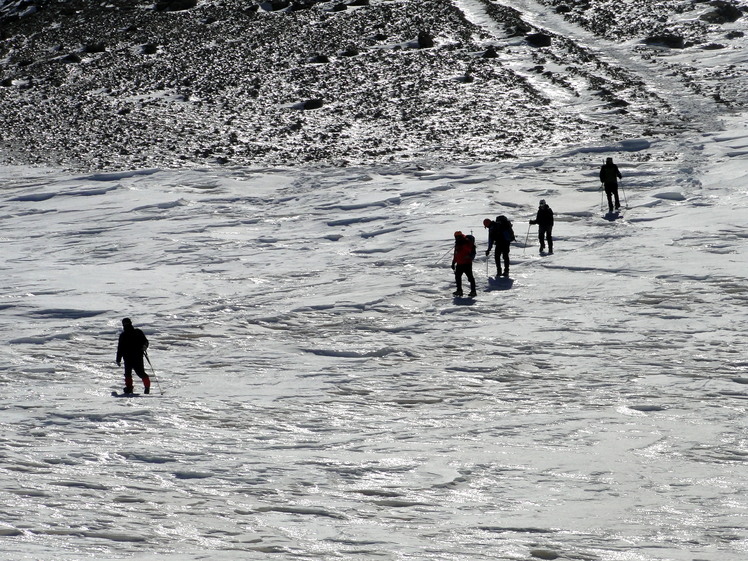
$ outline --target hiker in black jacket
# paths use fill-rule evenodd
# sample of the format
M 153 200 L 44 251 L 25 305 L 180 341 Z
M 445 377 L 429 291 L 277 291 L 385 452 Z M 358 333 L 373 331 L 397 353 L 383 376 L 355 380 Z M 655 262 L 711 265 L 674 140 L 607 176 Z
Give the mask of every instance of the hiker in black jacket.
M 620 204 L 618 190 L 618 179 L 622 179 L 622 176 L 617 166 L 613 162 L 612 158 L 608 157 L 605 164 L 601 167 L 600 174 L 600 179 L 606 194 L 610 213 L 614 211 L 613 198 L 615 202 L 615 208 L 616 210 L 620 208 Z
M 554 217 L 552 209 L 547 205 L 545 200 L 541 200 L 539 206 L 535 220 L 529 220 L 531 225 L 537 224 L 539 227 L 538 236 L 540 244 L 540 250 L 542 253 L 545 249 L 546 240 L 548 245 L 548 253 L 553 255 L 553 245 L 552 230 L 554 222 Z
M 122 320 L 123 330 L 119 336 L 116 359 L 117 366 L 121 365 L 121 360 L 124 359 L 125 376 L 125 383 L 124 394 L 133 394 L 133 383 L 132 372 L 133 370 L 143 382 L 144 388 L 144 393 L 150 393 L 150 379 L 145 370 L 144 363 L 144 355 L 149 345 L 148 341 L 142 330 L 134 328 L 129 317 Z
M 500 276 L 509 277 L 509 261 L 510 243 L 516 240 L 511 222 L 503 215 L 497 217 L 495 221 L 486 218 L 483 222 L 484 228 L 487 228 L 489 232 L 488 241 L 488 248 L 485 253 L 487 257 L 490 253 L 495 243 L 495 260 L 497 271 L 497 278 Z M 503 257 L 504 269 L 502 273 L 501 261 Z

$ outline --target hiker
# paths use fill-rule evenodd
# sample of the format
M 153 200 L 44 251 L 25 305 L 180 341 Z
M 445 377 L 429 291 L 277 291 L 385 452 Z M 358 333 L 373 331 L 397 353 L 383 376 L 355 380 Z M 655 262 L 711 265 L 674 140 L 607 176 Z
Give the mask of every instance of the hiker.
M 133 384 L 132 371 L 134 371 L 143 382 L 145 395 L 150 393 L 150 379 L 145 370 L 143 359 L 149 344 L 147 339 L 142 330 L 134 328 L 130 318 L 122 319 L 123 330 L 119 336 L 116 359 L 117 366 L 120 366 L 122 358 L 124 359 L 125 377 L 125 383 L 124 394 L 133 394 Z
M 615 208 L 616 210 L 620 208 L 620 204 L 618 190 L 618 179 L 622 179 L 622 176 L 616 164 L 614 164 L 612 158 L 608 157 L 605 164 L 601 167 L 600 174 L 600 179 L 606 194 L 610 213 L 612 213 L 614 209 L 613 198 L 615 202 Z
M 489 229 L 488 244 L 488 248 L 485 252 L 487 257 L 490 253 L 495 243 L 495 260 L 497 271 L 497 277 L 501 276 L 508 277 L 509 273 L 510 260 L 509 259 L 510 243 L 516 239 L 513 230 L 512 223 L 504 216 L 502 215 L 497 217 L 494 222 L 487 218 L 483 221 L 484 228 Z M 501 260 L 503 256 L 504 268 L 502 273 Z
M 454 233 L 455 242 L 454 253 L 451 267 L 455 274 L 456 290 L 453 294 L 456 297 L 463 297 L 462 282 L 462 275 L 465 274 L 470 284 L 470 290 L 469 297 L 477 296 L 476 285 L 472 269 L 472 263 L 475 257 L 476 250 L 474 237 L 471 235 L 464 235 L 460 230 Z
M 553 247 L 552 230 L 554 222 L 554 218 L 552 209 L 547 204 L 545 200 L 540 200 L 539 207 L 535 219 L 529 221 L 530 225 L 535 225 L 536 223 L 539 227 L 538 236 L 540 244 L 540 252 L 544 252 L 546 240 L 548 247 L 548 254 L 553 255 Z

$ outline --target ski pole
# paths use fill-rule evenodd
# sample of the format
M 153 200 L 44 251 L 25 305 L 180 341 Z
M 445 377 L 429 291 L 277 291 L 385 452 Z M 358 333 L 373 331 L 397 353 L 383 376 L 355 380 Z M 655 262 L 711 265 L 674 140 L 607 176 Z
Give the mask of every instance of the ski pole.
M 621 179 L 620 185 L 624 198 L 625 208 L 628 209 L 628 204 L 626 195 L 622 180 Z
M 600 204 L 601 211 L 604 210 L 604 201 L 603 203 L 604 197 L 604 192 L 603 187 L 604 187 L 601 183 L 600 193 L 601 191 L 601 206 Z
M 149 358 L 147 352 L 144 351 L 144 355 L 152 371 L 152 375 L 159 389 L 160 396 L 161 395 L 163 395 L 163 391 L 161 387 L 158 379 L 155 374 L 155 371 Z
M 524 246 L 523 249 L 523 255 L 525 255 L 526 251 L 527 243 L 529 238 L 529 234 L 531 226 L 529 223 L 527 233 Z
M 452 248 L 450 248 L 433 264 L 435 265 L 439 264 L 452 250 Z

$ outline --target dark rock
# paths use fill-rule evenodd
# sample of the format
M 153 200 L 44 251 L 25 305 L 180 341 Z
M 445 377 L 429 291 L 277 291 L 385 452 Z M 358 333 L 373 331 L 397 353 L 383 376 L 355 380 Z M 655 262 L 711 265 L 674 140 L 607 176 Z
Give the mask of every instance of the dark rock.
M 489 46 L 489 48 L 480 56 L 483 58 L 490 59 L 497 58 L 498 54 L 494 46 Z
M 313 64 L 325 64 L 330 62 L 330 60 L 328 56 L 324 55 L 315 55 L 309 59 L 309 62 Z
M 556 7 L 556 13 L 561 14 L 566 14 L 571 12 L 571 8 L 569 6 L 565 5 L 560 5 Z
M 88 54 L 106 52 L 106 45 L 102 42 L 95 43 L 91 43 L 84 45 L 83 50 L 84 53 L 90 53 Z
M 745 33 L 741 31 L 735 30 L 733 30 L 729 32 L 724 36 L 728 39 L 733 39 L 740 38 L 744 37 Z
M 61 58 L 60 60 L 65 63 L 71 63 L 76 64 L 81 62 L 81 57 L 77 54 L 75 53 L 71 53 Z
M 317 98 L 311 99 L 303 102 L 302 107 L 303 110 L 312 110 L 321 108 L 323 105 L 322 99 Z
M 742 12 L 738 7 L 731 3 L 724 0 L 715 0 L 709 3 L 715 9 L 704 14 L 700 17 L 701 20 L 712 24 L 719 24 L 730 23 L 735 21 L 742 17 Z
M 141 46 L 141 51 L 143 54 L 150 55 L 156 54 L 158 49 L 157 45 L 156 45 L 152 43 L 148 43 Z
M 434 37 L 429 33 L 425 31 L 420 31 L 418 37 L 418 48 L 423 49 L 430 48 L 434 48 Z
M 540 48 L 543 47 L 547 47 L 551 46 L 551 38 L 549 35 L 542 33 L 534 33 L 526 36 L 526 40 L 531 46 Z
M 357 47 L 353 46 L 350 46 L 345 50 L 340 53 L 340 56 L 347 57 L 352 57 L 357 56 L 361 53 L 360 52 Z
M 197 7 L 197 0 L 165 0 L 156 3 L 155 8 L 156 11 L 182 11 L 191 9 Z
M 288 8 L 291 6 L 291 2 L 287 0 L 273 0 L 271 1 L 261 2 L 260 7 L 264 10 L 269 12 L 276 11 L 280 11 Z
M 684 37 L 673 34 L 665 33 L 663 34 L 650 36 L 645 39 L 644 42 L 649 45 L 655 45 L 660 44 L 672 48 L 682 49 L 686 47 Z
M 367 0 L 353 0 L 348 4 L 351 6 L 357 7 L 364 6 L 369 6 L 371 1 Z

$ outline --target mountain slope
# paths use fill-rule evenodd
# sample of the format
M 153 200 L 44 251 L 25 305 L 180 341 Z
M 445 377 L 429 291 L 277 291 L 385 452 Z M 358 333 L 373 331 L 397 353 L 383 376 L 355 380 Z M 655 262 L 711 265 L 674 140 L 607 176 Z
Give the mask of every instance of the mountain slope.
M 309 2 L 249 2 L 241 1 L 161 2 L 117 1 L 104 5 L 40 0 L 2 3 L 0 158 L 4 163 L 53 163 L 84 168 L 176 167 L 214 162 L 244 165 L 272 165 L 317 162 L 341 165 L 406 161 L 441 162 L 491 161 L 569 145 L 675 133 L 688 126 L 673 101 L 684 91 L 699 99 L 707 114 L 745 105 L 744 79 L 734 67 L 715 65 L 713 75 L 701 80 L 681 58 L 744 48 L 743 21 L 710 23 L 697 19 L 711 8 L 688 2 L 652 2 L 648 13 L 600 0 L 570 8 L 557 1 L 504 3 L 482 0 Z M 618 55 L 596 52 L 585 44 L 584 34 L 605 36 Z M 665 88 L 651 77 L 670 75 Z M 722 37 L 721 50 L 711 38 Z

